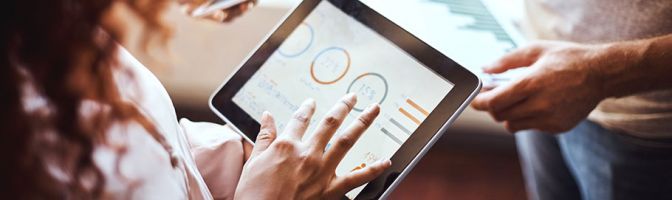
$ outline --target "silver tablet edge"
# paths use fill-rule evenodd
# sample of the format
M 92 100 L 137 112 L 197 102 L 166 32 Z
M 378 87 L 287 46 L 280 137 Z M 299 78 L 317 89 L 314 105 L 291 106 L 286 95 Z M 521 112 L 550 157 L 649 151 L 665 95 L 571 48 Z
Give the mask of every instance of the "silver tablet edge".
M 225 85 L 245 64 L 261 47 L 276 31 L 286 20 L 302 3 L 298 3 L 286 14 L 279 21 L 262 39 L 253 50 L 249 52 L 247 56 L 242 61 L 236 69 L 230 74 L 228 76 L 220 85 L 210 96 L 208 103 L 210 109 L 228 125 L 232 128 L 247 141 L 254 145 L 254 142 L 248 137 L 237 127 L 225 116 L 217 110 L 213 104 L 213 100 L 217 94 Z
M 482 80 L 476 76 L 478 79 L 478 86 L 460 106 L 456 111 L 449 119 L 430 140 L 413 159 L 404 169 L 400 175 L 395 180 L 385 191 L 379 199 L 387 199 L 391 193 L 399 184 L 405 177 L 415 166 L 419 161 L 429 150 L 447 130 L 449 127 L 459 116 L 480 91 L 482 86 Z

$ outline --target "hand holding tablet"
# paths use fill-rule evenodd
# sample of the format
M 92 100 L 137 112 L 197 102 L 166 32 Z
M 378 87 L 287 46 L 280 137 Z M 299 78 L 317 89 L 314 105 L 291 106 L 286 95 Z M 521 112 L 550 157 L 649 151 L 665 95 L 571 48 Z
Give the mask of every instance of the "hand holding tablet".
M 193 17 L 203 18 L 207 18 L 218 21 L 228 22 L 240 16 L 249 9 L 255 4 L 257 0 L 209 0 L 202 4 L 193 4 L 196 3 L 200 3 L 200 1 L 195 2 L 191 3 L 188 3 L 182 8 Z
M 325 147 L 332 138 L 346 117 L 352 110 L 357 100 L 355 94 L 350 94 L 341 99 L 329 112 L 319 124 L 308 140 L 302 140 L 316 107 L 313 99 L 305 101 L 294 114 L 283 132 L 278 134 L 273 117 L 268 113 L 264 113 L 261 119 L 261 129 L 254 148 L 241 176 L 241 183 L 236 192 L 236 197 L 243 199 L 266 199 L 270 197 L 276 199 L 339 199 L 341 195 L 367 182 L 371 181 L 391 165 L 390 160 L 378 161 L 374 164 L 364 169 L 351 172 L 342 176 L 335 176 L 334 171 L 348 151 L 379 114 L 380 109 L 377 104 L 371 105 L 358 115 L 358 119 L 346 126 L 343 134 L 335 138 L 335 143 L 329 148 Z

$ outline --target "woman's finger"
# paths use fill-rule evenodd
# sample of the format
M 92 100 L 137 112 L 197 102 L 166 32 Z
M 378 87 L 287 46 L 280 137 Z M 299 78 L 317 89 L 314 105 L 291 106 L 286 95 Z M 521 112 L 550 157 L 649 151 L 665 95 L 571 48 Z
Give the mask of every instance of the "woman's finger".
M 347 175 L 341 177 L 337 177 L 334 185 L 333 191 L 337 193 L 345 193 L 353 189 L 373 180 L 381 174 L 388 168 L 392 165 L 390 160 L 386 160 L 384 161 L 378 161 L 373 164 L 362 169 L 356 170 Z
M 310 121 L 315 110 L 315 102 L 313 99 L 309 99 L 304 101 L 300 107 L 295 112 L 292 117 L 289 121 L 280 137 L 288 138 L 290 139 L 301 140 L 306 130 L 309 125 Z
M 254 7 L 255 3 L 256 2 L 249 1 L 251 2 L 243 3 L 239 6 L 241 6 L 240 9 L 242 12 L 246 12 L 250 10 L 250 9 Z
M 354 105 L 356 105 L 357 99 L 355 94 L 351 93 L 343 97 L 328 113 L 320 123 L 312 137 L 309 141 L 311 141 L 311 150 L 321 153 L 324 151 L 326 145 L 341 125 L 343 121 L 351 111 Z
M 369 126 L 370 126 L 378 115 L 380 111 L 379 105 L 375 104 L 370 106 L 361 113 L 357 118 L 344 132 L 340 137 L 339 136 L 331 147 L 326 153 L 325 158 L 328 171 L 333 171 L 340 162 L 345 155 Z
M 253 158 L 260 154 L 268 148 L 273 142 L 277 136 L 277 131 L 274 119 L 269 112 L 265 112 L 262 114 L 260 131 L 257 136 L 255 144 L 251 154 L 249 158 Z
M 244 159 L 246 161 L 250 159 L 252 151 L 254 150 L 254 146 L 253 143 L 249 142 L 245 140 L 241 143 L 243 143 L 243 147 Z
M 202 17 L 205 18 L 215 21 L 220 22 L 224 21 L 227 17 L 228 15 L 225 11 L 221 10 L 218 10 L 213 12 L 210 14 L 208 14 Z
M 249 7 L 250 3 L 242 3 L 240 4 L 225 10 L 224 12 L 226 12 L 227 16 L 221 21 L 225 22 L 229 22 L 238 17 L 242 16 L 242 14 L 248 10 L 248 5 Z

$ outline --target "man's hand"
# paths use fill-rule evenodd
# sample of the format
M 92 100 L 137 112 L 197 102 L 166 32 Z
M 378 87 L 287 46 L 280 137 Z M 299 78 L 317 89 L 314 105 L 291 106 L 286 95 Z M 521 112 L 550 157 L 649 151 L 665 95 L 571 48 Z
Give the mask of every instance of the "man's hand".
M 533 72 L 513 82 L 479 94 L 471 105 L 476 109 L 489 112 L 498 122 L 504 122 L 508 131 L 513 132 L 528 129 L 533 129 L 553 133 L 563 132 L 571 129 L 587 116 L 596 106 L 599 102 L 608 96 L 603 87 L 602 69 L 606 67 L 618 67 L 615 65 L 626 65 L 630 63 L 616 63 L 615 54 L 603 45 L 582 45 L 573 43 L 557 42 L 543 42 L 516 50 L 506 55 L 494 64 L 484 69 L 486 73 L 502 73 L 510 69 L 529 66 Z

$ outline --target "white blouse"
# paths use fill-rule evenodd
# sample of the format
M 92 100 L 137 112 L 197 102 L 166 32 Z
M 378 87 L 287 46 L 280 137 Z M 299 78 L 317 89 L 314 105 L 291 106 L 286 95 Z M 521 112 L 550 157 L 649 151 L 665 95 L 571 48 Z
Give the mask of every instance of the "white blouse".
M 119 59 L 123 69 L 116 72 L 114 77 L 123 98 L 134 103 L 140 110 L 154 125 L 172 147 L 174 156 L 178 161 L 177 167 L 173 168 L 167 151 L 144 129 L 137 122 L 113 124 L 107 134 L 107 144 L 96 146 L 94 153 L 94 161 L 103 173 L 105 177 L 104 198 L 111 199 L 232 199 L 244 162 L 243 139 L 229 127 L 205 122 L 192 122 L 184 118 L 178 122 L 172 102 L 166 90 L 155 76 L 128 52 L 120 47 Z M 32 89 L 24 95 L 25 108 L 29 111 L 44 106 L 45 102 Z M 82 106 L 83 117 L 102 108 L 95 102 L 85 102 Z M 46 167 L 55 178 L 67 178 L 66 173 L 55 164 Z M 126 152 L 120 153 L 120 147 L 124 147 Z

